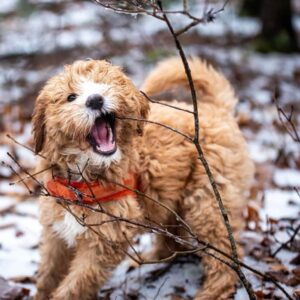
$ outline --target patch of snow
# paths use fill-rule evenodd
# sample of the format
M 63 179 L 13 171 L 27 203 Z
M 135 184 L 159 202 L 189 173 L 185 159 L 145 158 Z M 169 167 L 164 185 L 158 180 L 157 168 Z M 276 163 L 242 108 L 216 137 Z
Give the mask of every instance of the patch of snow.
M 277 155 L 277 149 L 273 148 L 275 147 L 270 147 L 262 145 L 254 141 L 255 142 L 250 142 L 248 143 L 248 147 L 250 151 L 250 155 L 253 160 L 258 163 L 262 163 L 266 161 L 271 161 L 275 159 Z
M 248 66 L 250 71 L 256 72 L 259 70 L 261 74 L 272 77 L 273 74 L 277 74 L 279 73 L 283 76 L 287 78 L 292 78 L 294 70 L 299 67 L 300 61 L 300 56 L 296 55 L 272 54 L 268 55 L 253 53 L 253 55 L 249 56 L 247 60 L 248 60 Z
M 247 299 L 249 298 L 247 293 L 246 289 L 241 287 L 242 288 L 238 288 L 234 298 L 236 300 L 242 299 L 240 300 Z
M 266 124 L 271 125 L 274 120 L 278 118 L 277 111 L 275 107 L 269 107 L 268 109 L 264 109 L 258 108 L 253 109 L 251 113 L 251 119 L 261 124 Z
M 16 150 L 18 157 L 20 157 L 20 164 L 25 168 L 29 168 L 35 165 L 36 159 L 36 158 L 32 151 L 31 151 L 27 149 L 22 147 L 18 147 Z
M 8 251 L 0 251 L 0 275 L 5 278 L 9 279 L 13 277 L 24 276 L 33 276 L 37 269 L 37 264 L 39 260 L 39 255 L 37 250 L 29 249 L 28 250 L 19 248 L 15 248 Z
M 282 94 L 281 98 L 280 99 L 280 104 L 286 104 L 295 103 L 300 97 L 300 89 L 294 84 L 290 82 L 284 81 L 286 82 L 280 82 L 280 90 Z
M 265 105 L 271 102 L 272 98 L 272 95 L 270 91 L 268 90 L 256 90 L 255 93 L 254 92 L 256 102 L 260 104 Z
M 38 201 L 37 198 L 34 198 L 34 199 L 30 201 L 31 200 L 22 201 L 24 202 L 19 202 L 17 206 L 16 207 L 15 211 L 22 214 L 29 214 L 27 215 L 38 217 L 39 213 Z
M 76 4 L 69 4 L 68 8 L 64 14 L 57 14 L 51 11 L 41 10 L 34 12 L 26 19 L 19 18 L 12 21 L 3 23 L 4 32 L 9 33 L 0 35 L 0 55 L 42 52 L 48 53 L 55 50 L 57 46 L 66 48 L 70 48 L 81 44 L 86 47 L 99 43 L 102 39 L 102 35 L 99 24 L 102 23 L 98 13 L 102 11 L 97 5 L 84 3 Z M 95 29 L 91 29 L 94 25 Z
M 242 18 L 233 13 L 231 9 L 227 9 L 223 13 L 219 15 L 217 21 L 204 24 L 197 25 L 197 31 L 202 35 L 212 37 L 219 37 L 223 36 L 227 34 L 233 34 L 237 36 L 243 36 L 247 37 L 250 36 L 254 36 L 260 32 L 261 26 L 260 22 L 256 18 L 244 17 Z
M 143 265 L 128 273 L 129 261 L 124 261 L 115 271 L 113 276 L 103 288 L 104 289 L 114 287 L 114 291 L 110 295 L 110 299 L 122 299 L 123 295 L 131 292 L 134 293 L 138 292 L 139 299 L 154 299 L 157 295 L 156 299 L 171 299 L 176 287 L 183 287 L 184 291 L 181 296 L 185 298 L 194 297 L 199 287 L 199 283 L 201 280 L 202 269 L 199 263 L 192 261 L 193 262 L 177 263 L 173 264 L 165 275 L 154 277 L 151 273 L 168 265 L 166 264 Z M 160 291 L 158 290 L 162 287 Z
M 146 16 L 141 18 L 139 23 L 139 27 L 142 28 L 142 31 L 145 36 L 151 36 L 157 33 L 162 30 L 165 30 L 165 23 L 160 20 L 154 20 Z
M 276 169 L 276 170 L 273 177 L 274 181 L 278 186 L 283 187 L 287 186 L 290 187 L 299 187 L 300 185 L 300 171 L 293 169 Z
M 11 250 L 15 248 L 20 248 L 29 249 L 33 247 L 37 246 L 40 237 L 41 227 L 37 219 L 38 218 L 34 218 L 27 216 L 21 216 L 13 214 L 7 214 L 1 217 L 0 224 L 2 226 L 13 226 L 6 229 L 1 230 L 0 241 L 3 250 L 7 250 L 7 251 Z
M 272 190 L 265 190 L 264 207 L 261 209 L 260 214 L 261 218 L 266 225 L 267 218 L 279 219 L 282 218 L 295 218 L 299 216 L 300 199 L 298 194 L 294 190 L 290 191 L 287 191 L 276 189 Z M 297 204 L 292 205 L 288 202 L 292 201 Z
M 14 206 L 17 202 L 14 198 L 7 196 L 1 196 L 0 199 L 0 210 L 2 210 L 2 211 L 7 209 L 12 206 Z
M 7 14 L 13 12 L 15 10 L 18 3 L 18 0 L 1 0 L 0 3 L 0 14 Z
M 11 148 L 7 145 L 1 145 L 0 148 L 0 155 L 1 161 L 4 161 L 5 163 L 9 163 L 11 162 L 8 156 L 7 155 L 8 152 L 11 152 Z
M 109 33 L 112 40 L 116 42 L 128 41 L 129 40 L 136 41 L 140 41 L 144 33 L 144 30 L 142 26 L 141 29 L 142 27 L 142 32 L 139 32 L 139 30 L 134 30 L 130 27 L 124 27 L 122 28 L 118 27 L 116 28 L 112 28 Z
M 30 122 L 28 123 L 26 123 L 23 127 L 22 125 L 23 133 L 16 136 L 17 141 L 22 144 L 23 144 L 27 143 L 31 135 L 31 133 L 32 127 Z M 23 146 L 22 148 L 24 148 Z
M 60 18 L 60 26 L 63 27 L 67 27 L 72 26 L 81 27 L 89 24 L 94 23 L 99 19 L 98 13 L 99 9 L 96 5 L 92 4 L 92 5 L 93 6 L 87 5 L 91 3 L 73 3 L 75 4 L 67 8 L 64 13 Z
M 57 34 L 56 38 L 56 42 L 59 47 L 66 48 L 72 48 L 78 45 L 82 46 L 86 46 L 86 47 L 95 45 L 102 41 L 102 35 L 100 31 L 99 30 L 83 29 L 79 29 L 81 30 L 71 31 L 62 31 Z
M 3 181 L 0 181 L 0 192 L 3 193 L 15 193 L 24 194 L 28 194 L 28 190 L 23 186 L 21 184 L 15 185 L 10 185 L 10 181 L 5 180 L 1 180 Z

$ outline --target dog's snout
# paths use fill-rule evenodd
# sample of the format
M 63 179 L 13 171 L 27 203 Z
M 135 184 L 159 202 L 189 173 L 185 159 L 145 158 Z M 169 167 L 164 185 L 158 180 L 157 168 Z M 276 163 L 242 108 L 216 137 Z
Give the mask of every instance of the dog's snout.
M 86 106 L 94 110 L 100 110 L 102 108 L 104 100 L 102 96 L 98 94 L 93 94 L 89 96 L 86 102 Z

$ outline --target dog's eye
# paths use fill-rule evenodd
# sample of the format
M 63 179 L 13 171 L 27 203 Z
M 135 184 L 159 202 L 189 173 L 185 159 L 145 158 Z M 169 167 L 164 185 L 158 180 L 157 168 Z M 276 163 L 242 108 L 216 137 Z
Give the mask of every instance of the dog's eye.
M 67 99 L 69 102 L 70 102 L 74 101 L 77 97 L 77 95 L 73 93 L 74 94 L 70 94 Z

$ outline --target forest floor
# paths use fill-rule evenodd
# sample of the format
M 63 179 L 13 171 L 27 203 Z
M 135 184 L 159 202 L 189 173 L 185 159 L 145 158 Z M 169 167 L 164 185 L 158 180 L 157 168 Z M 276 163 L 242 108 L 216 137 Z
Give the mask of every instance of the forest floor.
M 121 65 L 138 86 L 157 61 L 177 53 L 164 24 L 149 17 L 135 17 L 117 14 L 97 6 L 90 2 L 78 1 L 67 1 L 63 3 L 52 3 L 45 1 L 17 1 L 2 0 L 0 6 L 0 14 L 3 30 L 0 34 L 0 82 L 1 88 L 0 111 L 0 208 L 0 294 L 6 289 L 13 299 L 13 295 L 24 295 L 24 299 L 35 292 L 34 277 L 39 261 L 38 246 L 41 230 L 37 217 L 38 213 L 37 197 L 28 194 L 28 190 L 21 184 L 10 185 L 20 179 L 8 165 L 24 177 L 24 171 L 13 162 L 7 153 L 14 156 L 23 169 L 32 172 L 37 161 L 32 152 L 17 144 L 7 137 L 8 133 L 20 143 L 32 147 L 31 128 L 30 122 L 34 99 L 45 80 L 61 69 L 63 65 L 78 59 L 91 58 L 104 58 Z M 251 41 L 260 30 L 258 20 L 237 17 L 233 9 L 227 9 L 213 23 L 201 25 L 181 38 L 187 54 L 201 56 L 224 72 L 235 88 L 240 100 L 237 109 L 237 117 L 249 145 L 250 154 L 256 165 L 256 178 L 252 188 L 250 200 L 245 215 L 246 224 L 242 236 L 245 254 L 244 262 L 276 278 L 294 299 L 300 299 L 300 235 L 296 231 L 300 224 L 300 142 L 286 119 L 279 118 L 278 107 L 282 108 L 288 117 L 292 113 L 292 122 L 300 133 L 300 54 L 258 54 L 251 49 Z M 189 256 L 180 258 L 169 264 L 145 265 L 133 270 L 128 267 L 128 261 L 124 261 L 115 271 L 114 276 L 99 293 L 99 299 L 170 299 L 174 296 L 191 299 L 201 284 L 202 273 L 197 257 Z M 246 271 L 259 299 L 285 299 L 282 293 L 272 284 Z M 138 237 L 137 242 L 141 248 L 150 249 L 152 241 L 148 234 Z M 246 299 L 244 290 L 240 287 L 234 299 Z M 297 27 L 300 33 L 300 21 L 296 19 Z M 36 188 L 32 182 L 32 190 Z

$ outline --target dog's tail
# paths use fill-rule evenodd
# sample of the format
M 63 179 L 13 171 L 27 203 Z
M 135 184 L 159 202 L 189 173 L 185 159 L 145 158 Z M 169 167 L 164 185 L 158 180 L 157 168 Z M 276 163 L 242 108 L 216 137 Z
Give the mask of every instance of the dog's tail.
M 168 100 L 168 96 L 172 98 L 172 99 L 183 100 L 191 99 L 188 82 L 181 58 L 170 58 L 158 64 L 156 68 L 152 71 L 146 79 L 141 89 L 141 90 L 154 99 L 161 99 Z M 219 107 L 220 106 L 232 112 L 237 101 L 234 91 L 227 79 L 206 62 L 198 58 L 193 57 L 188 60 L 197 95 L 197 99 L 201 102 L 208 102 L 213 103 Z

